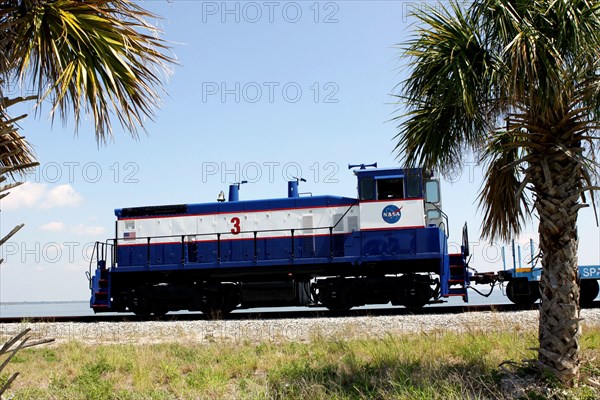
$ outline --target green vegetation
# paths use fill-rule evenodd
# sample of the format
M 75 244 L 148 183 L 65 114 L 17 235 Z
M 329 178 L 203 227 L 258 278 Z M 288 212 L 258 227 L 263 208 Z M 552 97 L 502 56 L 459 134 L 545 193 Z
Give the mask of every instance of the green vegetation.
M 345 340 L 327 340 L 316 338 L 308 343 L 213 343 L 206 345 L 187 343 L 92 345 L 75 342 L 21 351 L 8 367 L 22 372 L 9 393 L 16 399 L 211 399 L 219 398 L 278 399 L 455 399 L 520 398 L 524 399 L 561 398 L 595 399 L 600 396 L 600 388 L 592 386 L 600 380 L 600 370 L 593 361 L 600 356 L 600 328 L 589 328 L 582 337 L 582 387 L 566 390 L 533 374 L 526 360 L 535 358 L 536 332 L 507 332 L 427 333 L 390 336 L 383 339 Z

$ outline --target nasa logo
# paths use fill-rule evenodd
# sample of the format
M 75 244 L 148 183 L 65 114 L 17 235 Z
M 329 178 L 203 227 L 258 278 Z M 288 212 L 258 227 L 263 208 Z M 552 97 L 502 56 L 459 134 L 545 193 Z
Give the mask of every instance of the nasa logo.
M 394 205 L 388 205 L 383 209 L 382 213 L 382 217 L 385 222 L 391 224 L 393 224 L 399 221 L 401 217 L 401 209 Z

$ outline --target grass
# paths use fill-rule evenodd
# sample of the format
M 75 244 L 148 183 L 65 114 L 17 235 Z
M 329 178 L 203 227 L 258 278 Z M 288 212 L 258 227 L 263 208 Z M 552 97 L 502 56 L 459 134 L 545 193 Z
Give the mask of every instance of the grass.
M 93 400 L 124 399 L 312 399 L 486 399 L 509 398 L 535 399 L 552 398 L 594 399 L 600 397 L 600 389 L 586 385 L 567 391 L 531 375 L 524 360 L 535 358 L 536 332 L 498 332 L 490 333 L 473 331 L 465 333 L 423 333 L 419 335 L 391 335 L 382 339 L 346 340 L 315 338 L 310 343 L 274 342 L 201 345 L 190 343 L 99 345 L 91 346 L 75 341 L 50 347 L 34 348 L 20 352 L 9 366 L 9 370 L 22 372 L 9 393 L 15 399 L 88 399 Z M 600 381 L 600 370 L 594 360 L 600 357 L 600 328 L 587 328 L 582 339 L 582 382 Z M 516 362 L 499 367 L 506 359 Z

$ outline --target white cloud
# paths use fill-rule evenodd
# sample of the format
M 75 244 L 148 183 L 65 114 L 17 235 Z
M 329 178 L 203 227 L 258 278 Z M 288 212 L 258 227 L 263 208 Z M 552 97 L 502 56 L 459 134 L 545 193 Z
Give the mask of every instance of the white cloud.
M 105 227 L 101 226 L 89 226 L 84 224 L 80 224 L 72 226 L 67 226 L 64 222 L 58 221 L 54 221 L 40 226 L 40 229 L 44 231 L 57 232 L 66 232 L 73 233 L 79 235 L 87 235 L 94 236 L 103 235 L 106 231 Z
M 22 208 L 31 208 L 48 209 L 62 207 L 72 207 L 80 205 L 83 201 L 83 196 L 76 191 L 72 186 L 67 184 L 59 185 L 50 189 L 44 184 L 29 182 L 25 183 L 11 190 L 9 195 L 0 201 L 0 206 L 2 210 L 14 210 Z
M 55 221 L 56 222 L 51 222 L 40 226 L 40 229 L 45 231 L 60 232 L 65 230 L 65 226 L 63 222 L 59 222 Z
M 64 185 L 59 185 L 48 191 L 40 207 L 46 209 L 61 207 L 70 207 L 77 206 L 81 204 L 83 200 L 83 196 L 76 192 L 74 188 L 67 184 L 62 184 Z
M 79 235 L 101 235 L 105 233 L 105 228 L 102 226 L 87 226 L 83 224 L 79 224 L 79 225 L 74 226 L 71 228 L 69 230 Z
M 45 195 L 46 189 L 46 185 L 38 183 L 26 182 L 25 183 L 9 191 L 9 195 L 0 201 L 0 207 L 4 210 L 13 210 L 21 208 L 31 208 L 37 205 L 42 200 Z

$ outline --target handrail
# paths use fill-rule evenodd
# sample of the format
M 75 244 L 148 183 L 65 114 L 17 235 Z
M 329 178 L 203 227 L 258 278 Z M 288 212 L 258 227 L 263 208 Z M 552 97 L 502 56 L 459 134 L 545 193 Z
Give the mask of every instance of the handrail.
M 441 215 L 444 219 L 446 223 L 445 226 L 444 233 L 445 233 L 448 238 L 450 234 L 449 229 L 449 223 L 448 216 L 439 206 L 434 203 L 430 202 L 426 202 L 426 204 L 432 205 Z
M 272 229 L 264 230 L 249 230 L 237 232 L 194 233 L 171 235 L 166 235 L 139 237 L 134 239 L 128 238 L 121 238 L 107 239 L 106 245 L 114 249 L 114 254 L 111 265 L 116 267 L 116 243 L 121 243 L 129 241 L 146 241 L 146 267 L 152 266 L 151 259 L 151 245 L 153 240 L 178 238 L 181 245 L 181 257 L 180 264 L 185 265 L 189 260 L 189 253 L 186 258 L 185 244 L 191 243 L 190 241 L 186 242 L 186 239 L 211 236 L 217 236 L 217 261 L 218 265 L 222 262 L 221 243 L 223 235 L 238 236 L 244 234 L 253 234 L 252 239 L 254 243 L 254 250 L 253 258 L 254 262 L 258 262 L 258 241 L 260 233 L 291 232 L 291 246 L 290 257 L 292 260 L 296 258 L 295 250 L 295 239 L 298 238 L 297 231 L 311 231 L 328 230 L 330 252 L 329 253 L 330 257 L 334 258 L 334 251 L 333 230 L 339 223 L 341 219 L 333 226 L 319 227 L 297 228 Z M 305 236 L 314 236 L 314 234 Z
M 252 230 L 242 231 L 234 233 L 230 232 L 197 233 L 191 233 L 171 235 L 146 236 L 134 238 L 135 239 L 121 237 L 121 238 L 108 239 L 107 242 L 113 241 L 123 241 L 127 244 L 127 241 L 146 240 L 149 238 L 152 239 L 165 239 L 178 237 L 203 236 L 213 236 L 226 235 L 239 236 L 243 234 L 263 233 L 272 232 L 280 232 L 304 230 L 326 230 L 333 229 L 335 226 L 327 226 L 325 227 L 294 228 L 273 229 L 265 230 Z M 110 243 L 111 247 L 115 243 Z
M 91 276 L 92 270 L 92 266 L 94 259 L 94 255 L 97 254 L 97 247 L 99 242 L 96 242 L 93 248 L 91 256 L 90 256 L 88 273 L 90 288 L 91 290 L 92 281 Z
M 95 261 L 97 269 L 98 261 L 107 261 L 109 250 L 110 248 L 111 261 L 111 265 L 114 265 L 115 256 L 116 254 L 115 247 L 114 243 L 109 243 L 116 239 L 108 239 L 104 242 L 96 241 L 93 247 L 92 253 L 89 260 L 89 267 L 88 271 L 91 277 L 92 267 Z

